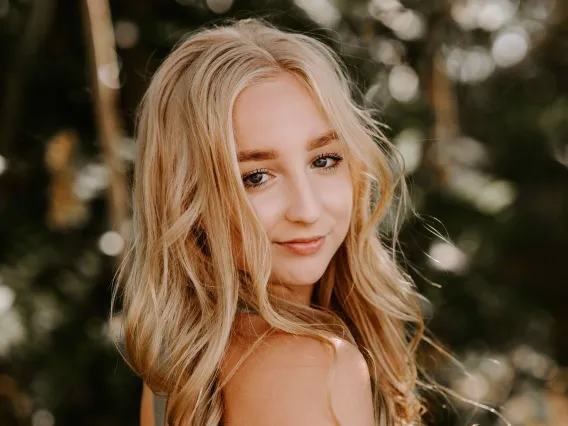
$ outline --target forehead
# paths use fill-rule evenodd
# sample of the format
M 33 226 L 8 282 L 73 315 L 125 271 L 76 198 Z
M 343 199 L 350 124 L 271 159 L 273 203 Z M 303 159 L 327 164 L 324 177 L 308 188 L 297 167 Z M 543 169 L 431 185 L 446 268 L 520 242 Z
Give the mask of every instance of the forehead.
M 233 120 L 236 144 L 239 149 L 268 148 L 280 149 L 302 142 L 320 135 L 331 128 L 328 121 L 311 94 L 295 76 L 289 73 L 282 73 L 276 77 L 262 81 L 245 89 L 237 98 L 233 113 Z

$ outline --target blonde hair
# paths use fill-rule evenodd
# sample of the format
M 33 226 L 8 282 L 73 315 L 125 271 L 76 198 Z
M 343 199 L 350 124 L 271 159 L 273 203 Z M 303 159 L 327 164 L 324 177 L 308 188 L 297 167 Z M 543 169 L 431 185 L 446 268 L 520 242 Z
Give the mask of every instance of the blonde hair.
M 381 124 L 353 100 L 354 86 L 337 54 L 322 42 L 302 34 L 282 31 L 258 19 L 245 19 L 196 32 L 177 46 L 158 69 L 141 103 L 137 131 L 138 144 L 133 193 L 133 236 L 127 256 L 120 268 L 113 297 L 122 296 L 126 351 L 130 365 L 153 390 L 170 392 L 169 424 L 218 425 L 223 415 L 219 366 L 232 335 L 234 322 L 240 303 L 254 308 L 273 329 L 318 338 L 336 352 L 332 340 L 338 336 L 358 346 L 369 364 L 378 425 L 420 424 L 424 407 L 417 395 L 416 349 L 423 335 L 424 326 L 417 293 L 410 278 L 398 267 L 393 247 L 385 241 L 395 241 L 406 198 L 401 159 L 381 131 Z M 348 160 L 354 183 L 353 216 L 347 235 L 318 284 L 310 307 L 279 298 L 267 290 L 271 266 L 269 241 L 247 199 L 236 159 L 232 120 L 233 106 L 238 95 L 249 86 L 283 72 L 293 73 L 309 89 L 350 153 Z M 387 237 L 379 230 L 387 214 L 392 214 L 393 233 Z M 238 259 L 242 259 L 247 268 L 240 269 Z

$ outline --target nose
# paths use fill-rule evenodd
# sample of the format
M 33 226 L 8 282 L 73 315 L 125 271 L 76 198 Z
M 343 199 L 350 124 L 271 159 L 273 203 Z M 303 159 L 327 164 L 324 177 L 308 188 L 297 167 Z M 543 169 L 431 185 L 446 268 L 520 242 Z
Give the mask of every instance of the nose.
M 314 189 L 314 183 L 310 181 L 309 173 L 301 173 L 290 180 L 288 195 L 288 204 L 286 212 L 286 218 L 291 222 L 297 223 L 312 224 L 318 221 L 322 214 L 322 209 L 320 195 Z

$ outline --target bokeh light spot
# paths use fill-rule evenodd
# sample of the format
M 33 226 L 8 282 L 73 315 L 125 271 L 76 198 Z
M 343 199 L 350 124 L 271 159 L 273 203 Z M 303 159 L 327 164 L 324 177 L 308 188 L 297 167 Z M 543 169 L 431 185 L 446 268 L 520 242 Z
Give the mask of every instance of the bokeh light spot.
M 231 7 L 233 3 L 233 0 L 207 0 L 206 3 L 210 10 L 214 12 L 214 13 L 221 14 L 227 12 Z
M 454 245 L 444 241 L 436 241 L 431 246 L 429 252 L 429 265 L 435 269 L 454 272 L 455 273 L 459 273 L 463 271 L 467 265 L 467 255 Z
M 516 187 L 510 182 L 503 180 L 496 180 L 491 182 L 486 186 L 483 189 L 479 194 L 476 200 L 476 205 L 479 211 L 490 214 L 496 214 L 500 212 L 510 205 L 516 199 L 517 193 Z
M 528 35 L 524 29 L 519 27 L 508 29 L 500 33 L 495 39 L 492 46 L 492 54 L 495 61 L 500 67 L 509 67 L 515 65 L 524 59 L 528 51 L 530 39 Z
M 393 66 L 401 64 L 402 57 L 404 54 L 404 46 L 400 41 L 394 40 L 383 39 L 373 44 L 370 50 L 370 53 L 373 59 L 384 64 Z
M 480 82 L 488 78 L 493 72 L 495 68 L 494 60 L 486 49 L 480 46 L 477 46 L 469 49 L 453 48 L 448 51 L 445 56 L 446 70 L 453 80 L 459 81 L 465 83 L 473 83 Z
M 7 162 L 5 158 L 1 154 L 0 157 L 0 175 L 4 173 L 7 167 Z
M 25 339 L 26 333 L 22 319 L 20 315 L 14 308 L 7 310 L 2 316 L 2 320 L 0 322 L 0 355 L 5 355 L 12 347 L 12 346 L 21 342 Z
M 109 183 L 109 171 L 106 165 L 94 163 L 88 164 L 78 172 L 73 188 L 74 193 L 82 200 L 89 200 L 95 198 L 99 193 L 101 191 L 107 187 Z
M 0 284 L 0 316 L 7 311 L 12 307 L 15 297 L 15 295 L 12 289 L 4 285 Z
M 460 394 L 471 400 L 478 401 L 484 399 L 490 388 L 490 384 L 485 376 L 479 372 L 474 374 L 469 374 L 468 376 L 456 379 L 452 383 L 452 388 L 456 390 Z
M 46 410 L 41 409 L 35 412 L 32 417 L 32 426 L 53 426 L 55 423 L 55 419 L 53 415 L 53 414 Z
M 334 5 L 328 0 L 294 0 L 294 3 L 305 11 L 310 17 L 312 19 L 320 25 L 327 27 L 335 27 L 341 19 L 341 15 Z
M 410 174 L 414 172 L 417 169 L 421 162 L 422 156 L 422 143 L 424 139 L 424 135 L 419 129 L 413 128 L 408 128 L 401 131 L 395 138 L 394 143 L 404 159 L 405 165 L 405 173 Z
M 133 22 L 125 20 L 121 20 L 116 23 L 115 28 L 115 37 L 117 45 L 121 48 L 126 49 L 130 48 L 136 45 L 139 38 L 139 29 L 137 25 Z
M 115 256 L 122 252 L 124 248 L 125 243 L 123 238 L 116 232 L 112 231 L 108 231 L 101 236 L 99 240 L 99 249 L 105 254 L 111 256 Z
M 477 23 L 479 27 L 487 31 L 494 31 L 498 30 L 511 19 L 515 12 L 513 6 L 509 0 L 493 0 L 489 2 L 486 2 L 480 9 L 477 15 Z
M 378 14 L 385 12 L 389 12 L 399 10 L 403 8 L 402 4 L 397 0 L 371 0 L 368 6 L 369 13 L 373 16 L 377 17 Z
M 410 67 L 406 65 L 400 65 L 392 68 L 392 69 L 389 75 L 388 86 L 392 97 L 400 102 L 408 102 L 414 99 L 418 93 L 419 85 L 419 80 L 415 71 Z
M 7 16 L 10 9 L 10 4 L 9 0 L 0 0 L 0 18 Z
M 477 17 L 482 5 L 479 1 L 457 1 L 453 3 L 451 10 L 451 15 L 454 20 L 462 29 L 467 30 L 465 31 L 474 29 L 477 25 Z
M 409 41 L 418 39 L 422 37 L 426 30 L 426 24 L 422 15 L 410 9 L 408 9 L 395 14 L 390 23 L 391 28 L 400 39 Z

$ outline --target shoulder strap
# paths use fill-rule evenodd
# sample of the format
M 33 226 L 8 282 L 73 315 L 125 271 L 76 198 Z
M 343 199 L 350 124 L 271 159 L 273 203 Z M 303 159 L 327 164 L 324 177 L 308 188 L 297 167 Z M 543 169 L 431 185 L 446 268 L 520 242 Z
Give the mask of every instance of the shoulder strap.
M 166 419 L 166 413 L 168 401 L 168 393 L 164 392 L 152 392 L 153 405 L 154 419 L 154 426 L 167 426 Z M 128 359 L 125 348 L 125 344 L 123 336 L 121 337 L 118 342 L 118 347 L 119 351 L 123 354 L 124 358 Z
M 168 393 L 164 392 L 153 392 L 153 402 L 154 422 L 154 426 L 166 426 L 166 413 L 168 401 Z

